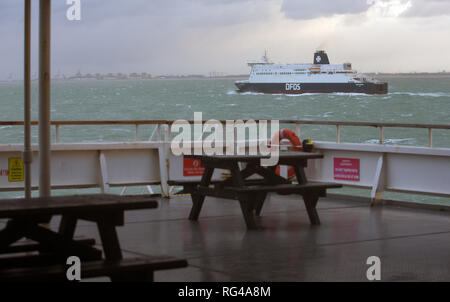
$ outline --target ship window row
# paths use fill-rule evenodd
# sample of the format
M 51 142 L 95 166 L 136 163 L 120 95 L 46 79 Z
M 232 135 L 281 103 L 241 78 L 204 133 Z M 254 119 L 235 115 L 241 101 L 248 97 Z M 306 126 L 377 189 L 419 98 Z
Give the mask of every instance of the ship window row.
M 287 75 L 300 74 L 304 74 L 307 72 L 280 72 L 276 73 L 266 72 L 261 72 L 259 73 L 254 73 L 257 75 L 276 75 L 274 74 L 283 75 Z
M 297 75 L 309 73 L 304 71 L 302 72 L 274 72 L 253 72 L 253 74 L 258 75 Z M 351 71 L 319 71 L 313 70 L 310 72 L 315 73 L 327 74 L 340 73 L 345 73 L 343 74 L 350 73 L 354 73 Z

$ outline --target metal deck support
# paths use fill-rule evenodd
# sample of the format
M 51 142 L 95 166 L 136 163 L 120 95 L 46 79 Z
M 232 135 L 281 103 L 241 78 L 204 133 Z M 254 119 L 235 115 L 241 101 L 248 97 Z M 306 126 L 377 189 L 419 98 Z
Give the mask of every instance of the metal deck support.
M 51 115 L 51 0 L 40 0 L 39 17 L 39 160 L 40 164 L 39 193 L 41 197 L 51 196 L 51 170 L 50 159 L 51 153 L 50 149 L 51 141 L 50 123 Z
M 159 164 L 160 168 L 161 192 L 164 197 L 170 197 L 169 187 L 167 183 L 169 179 L 169 165 L 170 143 L 169 138 L 170 134 L 170 130 L 168 125 L 168 127 L 165 131 L 164 140 L 162 146 L 158 147 Z M 160 125 L 157 126 L 161 129 Z M 160 138 L 161 140 L 161 135 Z
M 31 165 L 32 161 L 31 140 L 31 115 L 30 92 L 31 86 L 30 71 L 31 59 L 30 61 L 31 35 L 31 0 L 25 0 L 24 17 L 25 21 L 24 22 L 24 147 L 23 156 L 25 175 L 24 183 L 25 191 L 25 198 L 31 198 L 32 187 L 31 180 Z
M 371 206 L 375 206 L 376 202 L 382 200 L 383 196 L 383 192 L 385 187 L 386 176 L 385 169 L 386 171 L 385 165 L 386 167 L 385 160 L 385 156 L 383 153 L 379 158 L 377 163 L 375 175 L 372 189 L 371 194 Z
M 100 186 L 102 193 L 106 193 L 108 192 L 110 188 L 108 179 L 107 166 L 105 154 L 102 152 L 99 153 L 100 175 Z

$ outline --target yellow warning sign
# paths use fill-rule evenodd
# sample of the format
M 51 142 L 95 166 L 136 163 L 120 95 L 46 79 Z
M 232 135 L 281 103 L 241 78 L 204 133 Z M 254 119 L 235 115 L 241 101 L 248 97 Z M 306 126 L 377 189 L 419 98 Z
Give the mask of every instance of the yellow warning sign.
M 9 158 L 9 182 L 19 182 L 24 181 L 24 166 L 23 162 L 21 158 Z

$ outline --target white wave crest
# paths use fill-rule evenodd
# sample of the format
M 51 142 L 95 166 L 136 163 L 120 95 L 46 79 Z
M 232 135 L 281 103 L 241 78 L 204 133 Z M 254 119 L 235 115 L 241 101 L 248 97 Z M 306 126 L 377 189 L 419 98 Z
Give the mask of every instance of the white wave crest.
M 236 95 L 239 93 L 235 90 L 230 90 L 232 91 L 228 91 L 227 94 L 228 95 Z
M 335 93 L 330 93 L 330 95 L 347 96 L 363 96 L 372 97 L 375 96 L 371 94 L 359 93 L 351 93 L 341 92 L 337 92 Z
M 383 142 L 383 143 L 388 144 L 395 144 L 403 142 L 414 143 L 417 141 L 413 138 L 404 138 L 402 139 L 385 139 Z M 377 144 L 379 143 L 379 139 L 369 139 L 371 140 L 366 140 L 365 143 L 372 144 Z
M 240 92 L 236 90 L 232 90 L 227 92 L 227 95 L 262 95 L 283 96 L 293 97 L 310 96 L 324 95 L 335 96 L 366 96 L 371 97 L 374 95 L 362 93 L 347 93 L 343 92 L 329 93 L 298 93 L 294 94 L 276 93 L 267 94 L 258 92 Z
M 450 93 L 438 92 L 427 93 L 425 92 L 419 92 L 415 93 L 411 92 L 393 92 L 388 94 L 392 95 L 406 95 L 413 96 L 432 97 L 450 97 Z

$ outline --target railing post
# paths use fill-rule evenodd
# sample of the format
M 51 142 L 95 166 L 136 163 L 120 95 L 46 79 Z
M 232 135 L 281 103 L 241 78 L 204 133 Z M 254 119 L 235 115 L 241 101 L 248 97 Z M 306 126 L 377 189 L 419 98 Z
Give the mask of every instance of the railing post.
M 152 141 L 155 136 L 156 135 L 158 130 L 158 126 L 156 126 L 153 130 L 151 135 L 148 140 L 151 141 Z
M 429 146 L 431 149 L 433 145 L 432 142 L 432 128 L 429 128 L 428 131 L 429 142 Z
M 170 197 L 169 187 L 167 183 L 169 179 L 170 161 L 169 162 L 170 154 L 170 126 L 168 123 L 167 127 L 162 127 L 161 124 L 158 124 L 160 137 L 159 139 L 160 143 L 158 150 L 159 157 L 160 173 L 160 183 L 162 195 L 165 197 Z M 164 139 L 162 142 L 161 137 L 162 131 L 164 131 Z
M 139 141 L 139 124 L 135 124 L 135 140 L 138 141 Z
M 382 125 L 380 128 L 380 131 L 379 144 L 383 144 L 384 138 L 384 128 Z
M 165 143 L 170 143 L 170 126 L 168 123 L 166 126 L 165 124 L 164 131 L 164 139 Z
M 336 143 L 338 143 L 339 145 L 340 141 L 340 136 L 341 134 L 340 129 L 340 125 L 336 125 Z
M 59 126 L 57 123 L 55 126 L 55 142 L 58 143 L 59 143 Z
M 162 135 L 162 130 L 161 132 L 162 128 L 161 130 L 161 124 L 158 124 L 157 127 L 157 133 L 158 141 L 161 141 Z
M 375 176 L 373 182 L 371 193 L 371 206 L 373 206 L 378 202 L 376 201 L 381 201 L 383 197 L 383 193 L 385 189 L 386 183 L 386 164 L 385 155 L 381 154 L 379 157 L 376 168 L 375 172 Z
M 300 129 L 301 131 L 300 123 L 296 123 L 296 133 L 299 138 L 300 138 Z

